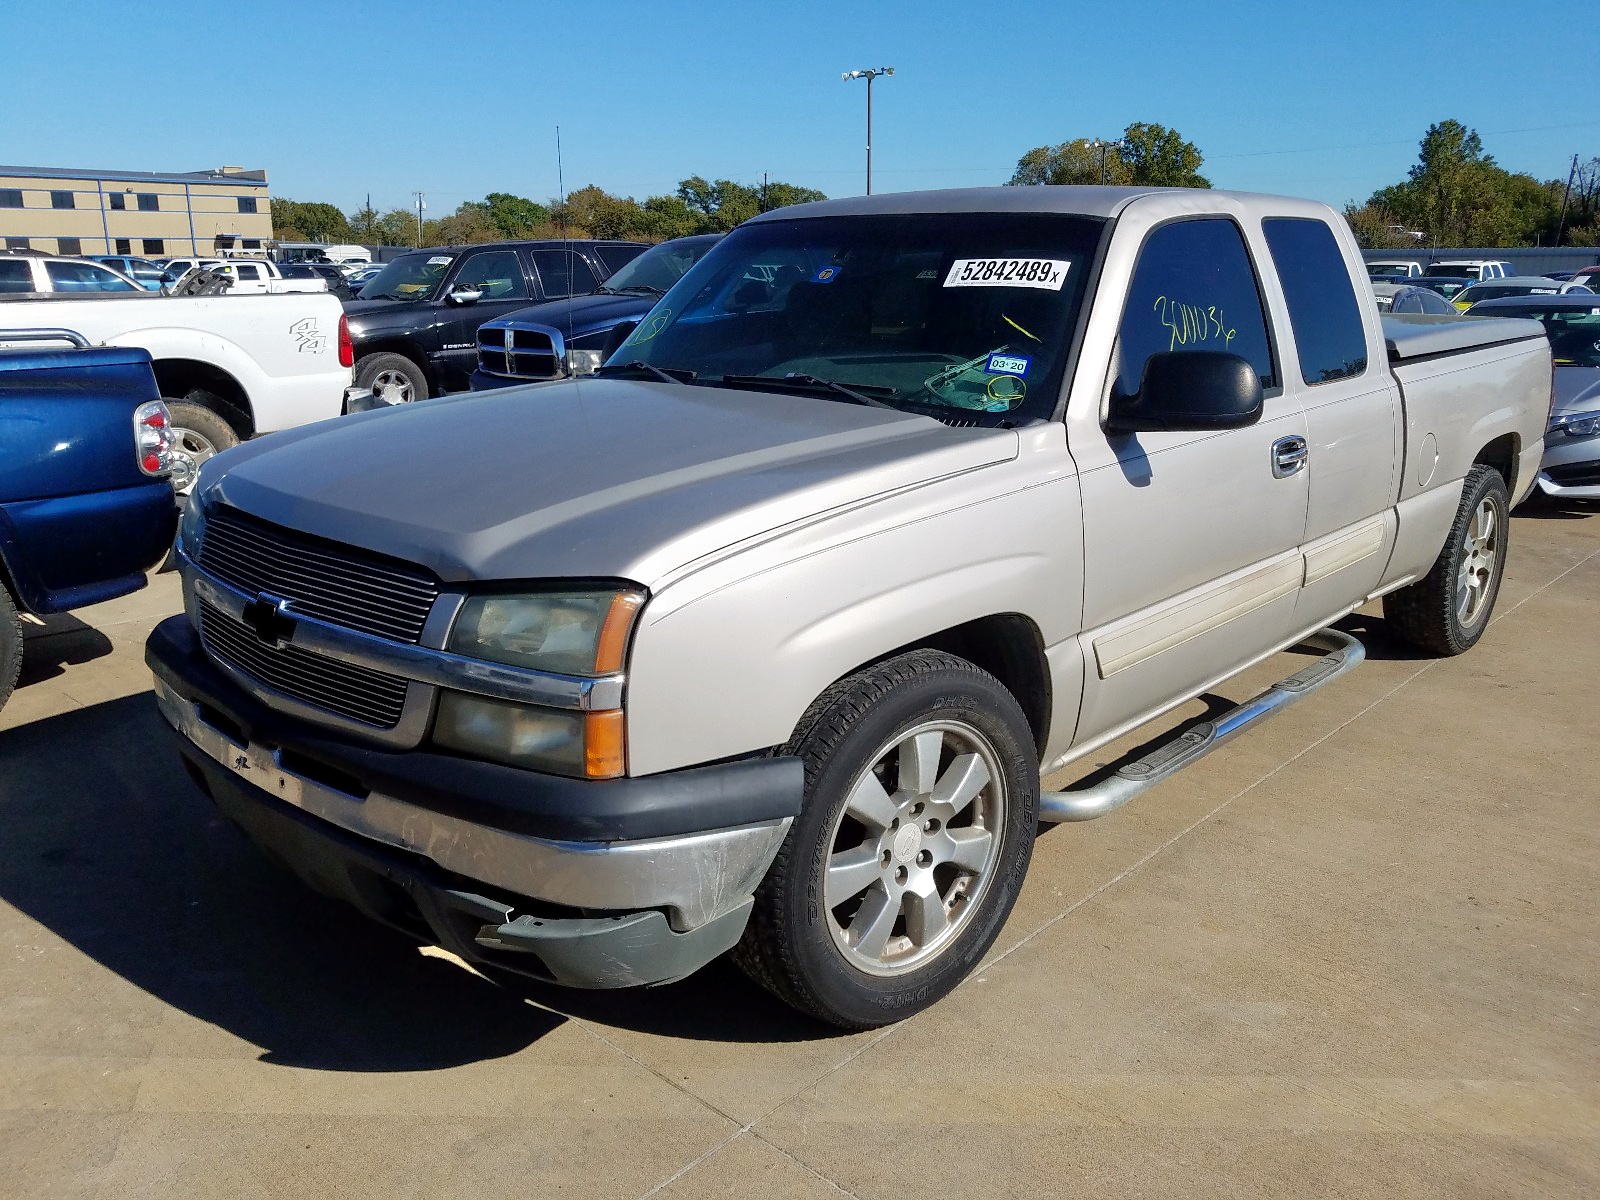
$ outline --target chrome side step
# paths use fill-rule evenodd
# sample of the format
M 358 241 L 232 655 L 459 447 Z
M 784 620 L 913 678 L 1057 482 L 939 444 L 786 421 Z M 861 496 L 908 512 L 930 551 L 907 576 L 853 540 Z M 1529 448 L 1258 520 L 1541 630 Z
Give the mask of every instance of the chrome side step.
M 1084 787 L 1040 794 L 1040 823 L 1090 820 L 1111 812 L 1210 753 L 1258 721 L 1282 709 L 1351 670 L 1365 658 L 1364 646 L 1357 638 L 1330 627 L 1303 639 L 1299 644 L 1325 649 L 1325 654 L 1292 675 L 1218 717 L 1191 727 L 1100 782 Z

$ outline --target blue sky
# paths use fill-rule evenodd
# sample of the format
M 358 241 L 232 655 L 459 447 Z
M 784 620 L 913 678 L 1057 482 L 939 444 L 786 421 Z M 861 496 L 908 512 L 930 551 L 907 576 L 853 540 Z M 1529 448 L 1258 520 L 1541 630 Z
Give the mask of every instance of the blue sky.
M 1200 146 L 1215 185 L 1304 195 L 1339 204 L 1401 178 L 1428 123 L 1451 116 L 1479 130 L 1501 165 L 1545 178 L 1564 177 L 1572 154 L 1600 155 L 1600 105 L 1591 82 L 1600 53 L 1600 24 L 1585 3 L 1543 6 L 1469 0 L 1316 4 L 1263 0 L 1098 4 L 967 0 L 869 3 L 594 0 L 556 5 L 500 0 L 204 2 L 197 0 L 65 0 L 37 5 L 14 0 L 6 16 L 7 66 L 0 74 L 0 159 L 20 165 L 187 171 L 229 164 L 268 169 L 274 195 L 357 208 L 369 192 L 378 209 L 409 206 L 413 189 L 425 190 L 435 216 L 495 189 L 542 199 L 556 193 L 555 126 L 561 126 L 567 187 L 591 183 L 642 199 L 691 174 L 758 182 L 762 172 L 838 196 L 862 191 L 865 84 L 840 81 L 848 68 L 894 65 L 896 77 L 874 84 L 875 191 L 1003 183 L 1026 149 L 1079 136 L 1114 136 L 1132 120 L 1166 123 Z

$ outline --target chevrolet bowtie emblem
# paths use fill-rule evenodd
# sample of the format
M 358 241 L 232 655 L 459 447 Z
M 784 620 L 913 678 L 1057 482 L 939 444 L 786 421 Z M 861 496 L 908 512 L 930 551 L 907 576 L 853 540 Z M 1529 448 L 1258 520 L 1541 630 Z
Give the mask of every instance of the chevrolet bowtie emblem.
M 241 619 L 256 635 L 262 642 L 280 649 L 291 642 L 297 624 L 293 616 L 287 612 L 287 601 L 262 592 L 253 600 L 246 603 L 241 612 Z

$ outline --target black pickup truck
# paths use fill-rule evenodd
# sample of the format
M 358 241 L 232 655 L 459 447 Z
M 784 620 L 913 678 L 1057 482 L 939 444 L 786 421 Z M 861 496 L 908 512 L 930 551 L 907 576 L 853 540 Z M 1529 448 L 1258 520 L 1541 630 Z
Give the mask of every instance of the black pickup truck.
M 613 273 L 648 248 L 645 243 L 593 240 L 548 240 L 421 249 L 398 257 L 363 288 L 360 298 L 344 303 L 356 356 L 354 386 L 375 391 L 386 403 L 405 403 L 450 391 L 465 390 L 476 364 L 476 332 L 478 325 L 539 301 L 592 293 Z

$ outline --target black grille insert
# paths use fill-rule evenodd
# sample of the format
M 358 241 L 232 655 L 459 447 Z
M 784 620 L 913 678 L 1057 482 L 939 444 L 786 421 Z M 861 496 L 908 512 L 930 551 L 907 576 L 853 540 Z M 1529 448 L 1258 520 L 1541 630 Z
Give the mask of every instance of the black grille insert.
M 250 627 L 203 601 L 200 607 L 200 633 L 205 648 L 213 657 L 255 678 L 278 692 L 357 722 L 383 729 L 394 728 L 402 715 L 408 683 L 404 678 L 326 658 L 291 646 L 276 647 L 260 640 Z
M 275 525 L 221 505 L 209 512 L 199 553 L 199 565 L 210 574 L 251 595 L 265 592 L 292 602 L 295 611 L 356 630 L 409 643 L 417 642 L 439 590 L 439 582 L 416 565 L 351 548 Z

